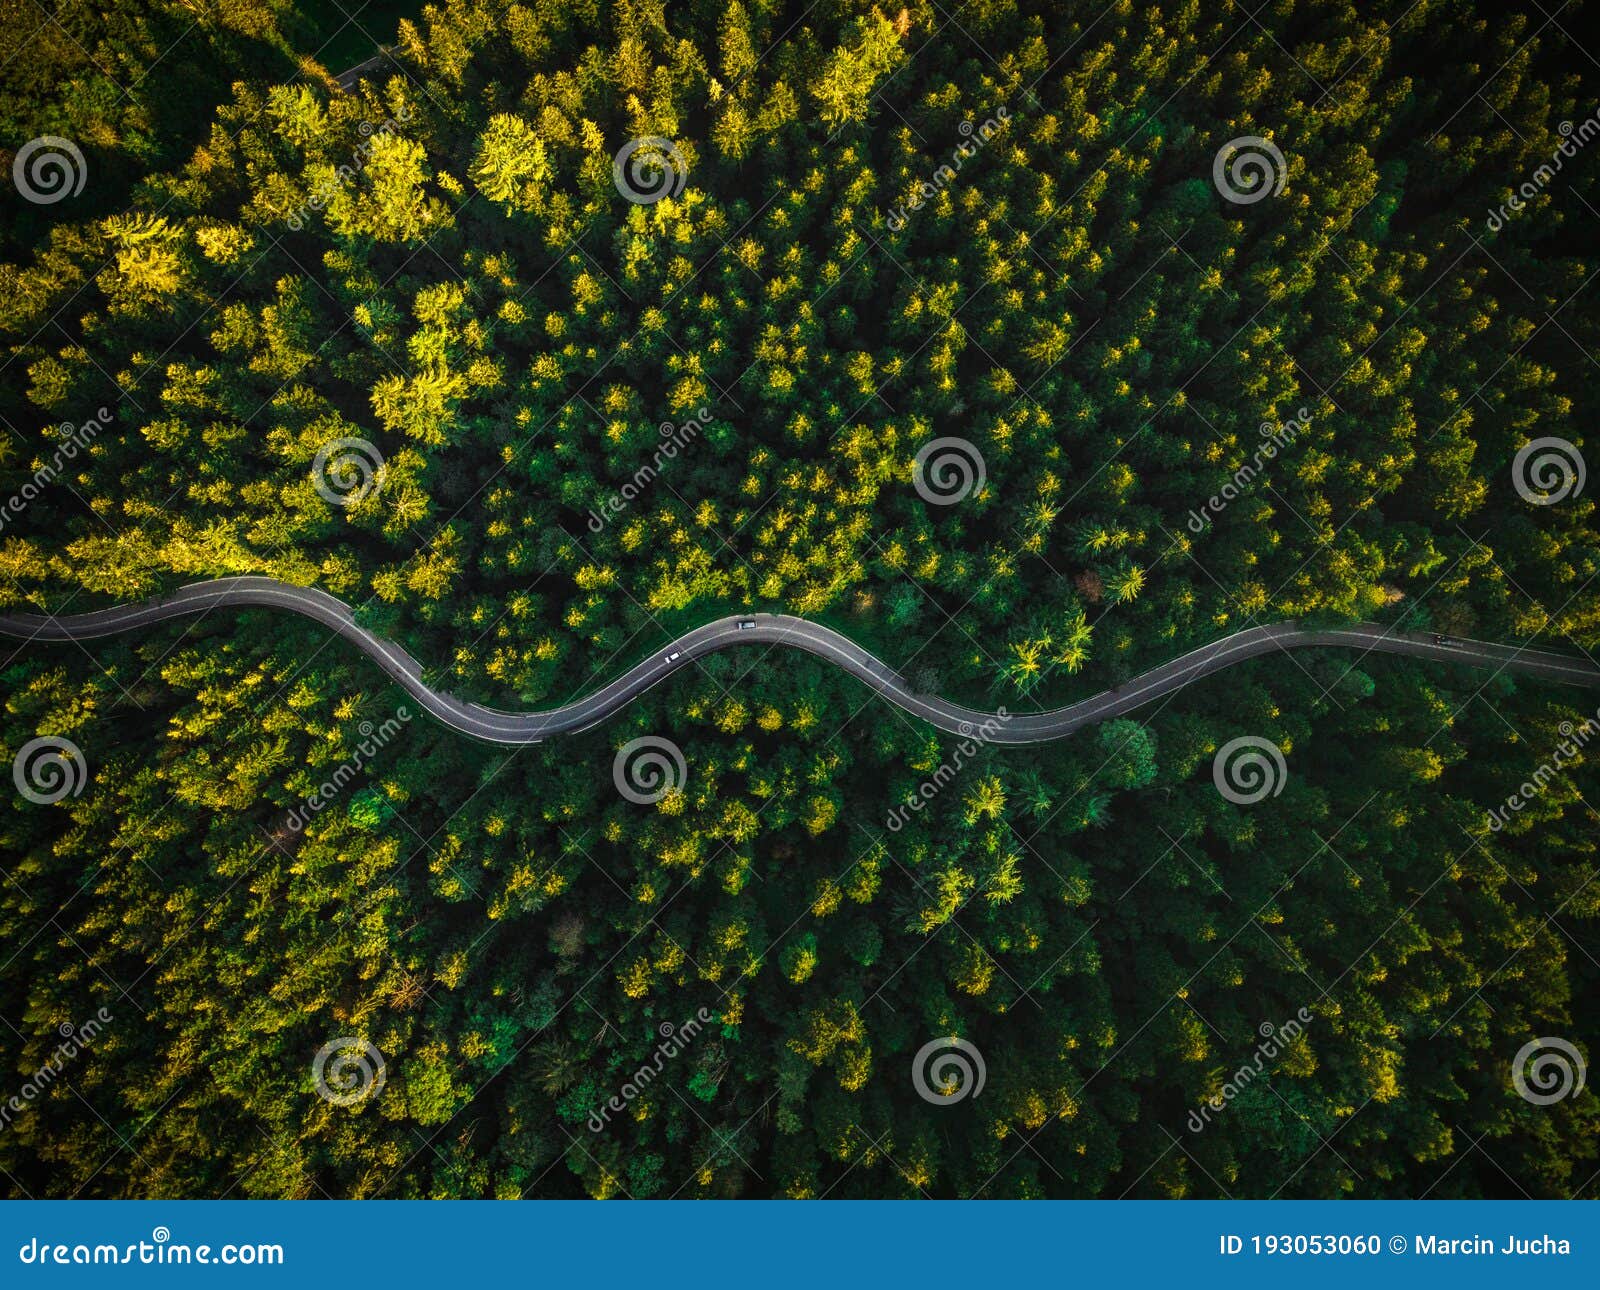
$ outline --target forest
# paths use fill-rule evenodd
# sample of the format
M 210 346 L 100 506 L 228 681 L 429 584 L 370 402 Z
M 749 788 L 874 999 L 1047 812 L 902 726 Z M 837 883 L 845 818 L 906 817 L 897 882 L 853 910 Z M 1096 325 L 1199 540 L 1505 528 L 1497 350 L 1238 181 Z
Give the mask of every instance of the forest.
M 1106 692 L 1185 651 L 1262 623 L 1358 624 L 1600 656 L 1600 527 L 1585 479 L 1584 434 L 1600 412 L 1600 74 L 1582 7 L 1465 0 L 815 0 L 486 0 L 303 7 L 288 0 L 0 0 L 0 614 L 75 614 L 237 574 L 329 591 L 454 696 L 508 712 L 564 705 L 723 615 L 782 611 L 826 624 L 875 652 L 924 693 L 1017 714 Z M 330 631 L 261 607 L 65 645 L 0 639 L 0 748 L 19 789 L 0 798 L 0 1187 L 8 1197 L 1600 1198 L 1600 1103 L 1581 1075 L 1600 1038 L 1598 690 L 1481 668 L 1327 649 L 1251 659 L 1086 732 L 1024 748 L 938 732 L 808 653 L 752 646 L 697 660 L 591 731 L 507 749 L 446 730 Z M 646 739 L 679 755 L 661 793 L 621 792 L 620 753 Z M 1240 739 L 1266 750 L 1271 793 L 1221 792 L 1220 754 Z M 26 792 L 25 749 L 70 743 L 69 793 Z M 1578 1078 L 1560 1097 L 1529 1096 L 1528 1046 L 1552 1046 Z

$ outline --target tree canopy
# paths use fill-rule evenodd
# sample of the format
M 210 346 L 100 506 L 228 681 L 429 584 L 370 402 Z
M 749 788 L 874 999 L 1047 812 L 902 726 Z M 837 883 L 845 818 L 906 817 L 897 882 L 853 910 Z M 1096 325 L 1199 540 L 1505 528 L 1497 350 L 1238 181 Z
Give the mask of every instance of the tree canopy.
M 84 192 L 41 206 L 10 190 L 0 278 L 0 494 L 0 612 L 77 612 L 221 575 L 259 572 L 340 595 L 455 694 L 499 709 L 556 705 L 589 691 L 699 622 L 760 609 L 812 616 L 861 641 L 927 692 L 1016 713 L 1072 702 L 1247 625 L 1360 621 L 1579 651 L 1600 648 L 1600 540 L 1589 493 L 1529 494 L 1525 448 L 1557 437 L 1578 467 L 1597 398 L 1595 71 L 1556 22 L 1473 0 L 1306 0 L 1253 12 L 1223 4 L 723 0 L 449 0 L 400 23 L 380 69 L 343 92 L 277 0 L 223 5 L 157 59 L 180 4 L 120 2 L 48 23 L 0 92 L 8 140 L 59 134 L 88 156 Z M 1539 1035 L 1596 1051 L 1596 773 L 1582 746 L 1498 827 L 1489 819 L 1596 711 L 1590 693 L 1490 672 L 1328 651 L 1256 659 L 1065 742 L 1017 750 L 935 732 L 798 651 L 737 650 L 700 661 L 593 732 L 515 751 L 476 745 L 415 714 L 376 668 L 306 621 L 252 609 L 74 646 L 4 645 L 0 753 L 49 737 L 82 752 L 79 794 L 4 801 L 0 1058 L 19 1083 L 54 1062 L 67 1023 L 112 1018 L 0 1132 L 0 1178 L 12 1195 L 845 1197 L 1593 1195 L 1599 1110 L 1592 1089 L 1547 1106 L 1517 1094 L 1516 1055 Z M 1247 735 L 1282 757 L 1282 790 L 1243 806 L 1217 790 L 1213 759 Z M 649 803 L 618 793 L 613 759 L 643 737 L 670 739 L 684 772 Z M 983 1090 L 913 1084 L 915 1058 L 943 1036 L 982 1054 Z M 382 1084 L 346 1106 L 318 1087 L 354 1042 Z M 152 93 L 115 100 L 111 63 Z

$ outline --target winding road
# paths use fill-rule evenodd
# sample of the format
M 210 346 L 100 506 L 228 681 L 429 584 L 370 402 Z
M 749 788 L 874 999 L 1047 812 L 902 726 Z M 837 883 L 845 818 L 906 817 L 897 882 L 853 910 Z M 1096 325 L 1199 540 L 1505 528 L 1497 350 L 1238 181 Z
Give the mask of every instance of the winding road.
M 458 699 L 428 686 L 417 659 L 356 623 L 350 605 L 320 590 L 289 585 L 267 577 L 245 575 L 192 584 L 163 597 L 71 616 L 0 615 L 0 635 L 36 642 L 82 641 L 141 629 L 172 618 L 228 608 L 267 607 L 299 614 L 328 628 L 370 657 L 430 714 L 457 731 L 497 744 L 527 744 L 593 727 L 678 670 L 711 653 L 736 646 L 780 645 L 813 653 L 861 680 L 884 698 L 943 731 L 1000 744 L 1023 745 L 1062 738 L 1082 728 L 1118 716 L 1245 659 L 1301 648 L 1337 648 L 1404 655 L 1433 661 L 1516 671 L 1552 681 L 1600 687 L 1600 664 L 1562 654 L 1398 630 L 1370 624 L 1325 630 L 1302 628 L 1291 622 L 1248 628 L 1176 658 L 1106 692 L 1053 711 L 1007 715 L 974 710 L 934 696 L 918 694 L 888 665 L 840 633 L 802 618 L 778 614 L 733 615 L 696 628 L 600 688 L 568 704 L 542 712 L 503 712 Z

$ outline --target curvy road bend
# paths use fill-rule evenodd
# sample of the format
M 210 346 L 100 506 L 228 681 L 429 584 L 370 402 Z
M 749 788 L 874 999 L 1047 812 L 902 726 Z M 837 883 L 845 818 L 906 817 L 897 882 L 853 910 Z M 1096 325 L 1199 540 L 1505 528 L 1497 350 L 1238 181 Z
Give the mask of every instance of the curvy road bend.
M 918 693 L 888 665 L 837 631 L 795 616 L 760 613 L 726 617 L 696 628 L 600 688 L 568 704 L 542 712 L 502 712 L 458 699 L 428 686 L 418 662 L 404 650 L 357 625 L 349 605 L 321 590 L 289 585 L 268 577 L 244 576 L 201 582 L 150 600 L 69 616 L 0 615 L 0 635 L 44 642 L 86 640 L 140 629 L 165 620 L 221 608 L 265 607 L 294 612 L 324 625 L 369 656 L 431 715 L 460 732 L 498 744 L 526 744 L 595 726 L 677 670 L 708 654 L 738 645 L 784 645 L 817 655 L 858 678 L 889 701 L 946 732 L 965 736 L 979 731 L 986 742 L 1027 745 L 1062 738 L 1082 728 L 1128 712 L 1237 662 L 1279 651 L 1313 647 L 1343 648 L 1520 672 L 1548 680 L 1580 685 L 1600 685 L 1600 664 L 1567 655 L 1363 624 L 1326 630 L 1302 628 L 1290 622 L 1248 628 L 1164 663 L 1108 691 L 1054 711 L 1000 716 Z

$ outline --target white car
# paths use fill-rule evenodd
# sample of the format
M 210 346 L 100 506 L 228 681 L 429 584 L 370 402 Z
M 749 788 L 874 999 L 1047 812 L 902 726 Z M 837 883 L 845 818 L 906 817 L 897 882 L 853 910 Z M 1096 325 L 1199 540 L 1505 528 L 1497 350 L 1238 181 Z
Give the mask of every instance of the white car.
M 681 651 L 674 651 L 669 653 L 665 657 L 665 662 L 672 663 L 678 660 L 681 655 Z
M 754 629 L 757 625 L 755 620 L 740 620 L 737 625 L 739 630 L 745 630 Z

